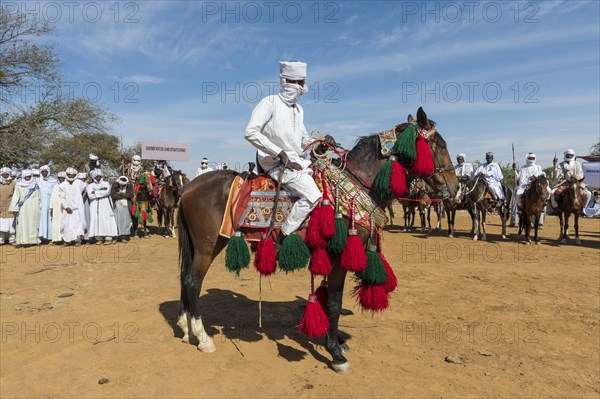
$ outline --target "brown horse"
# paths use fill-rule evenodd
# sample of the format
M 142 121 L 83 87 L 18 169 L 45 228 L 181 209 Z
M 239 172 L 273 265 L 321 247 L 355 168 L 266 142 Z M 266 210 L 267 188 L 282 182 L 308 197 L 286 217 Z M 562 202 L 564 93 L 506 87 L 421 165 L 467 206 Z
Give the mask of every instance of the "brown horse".
M 582 180 L 578 180 L 575 178 L 571 178 L 561 185 L 566 186 L 557 200 L 558 207 L 557 209 L 560 225 L 560 232 L 559 239 L 561 244 L 566 244 L 569 237 L 570 239 L 568 230 L 569 226 L 569 219 L 572 213 L 574 218 L 575 239 L 576 245 L 581 245 L 578 232 L 579 226 L 578 221 L 581 213 L 585 205 L 582 199 L 583 195 Z
M 207 335 L 201 317 L 199 296 L 204 278 L 213 260 L 227 244 L 228 239 L 218 234 L 222 221 L 231 184 L 238 173 L 231 170 L 222 170 L 202 175 L 194 179 L 184 191 L 181 198 L 178 216 L 181 291 L 178 324 L 184 334 L 182 340 L 189 343 L 189 330 L 199 340 L 198 349 L 204 352 L 213 352 L 216 348 L 211 337 Z M 384 210 L 389 202 L 382 200 L 373 188 L 364 185 L 361 181 L 367 182 L 371 185 L 380 169 L 388 158 L 382 155 L 380 142 L 377 134 L 361 138 L 346 157 L 347 164 L 351 165 L 354 173 L 345 168 L 344 173 L 364 187 L 374 202 Z M 338 257 L 332 260 L 333 268 L 328 277 L 328 296 L 327 303 L 330 325 L 326 338 L 326 348 L 333 358 L 332 368 L 340 374 L 350 371 L 349 363 L 342 353 L 348 350 L 347 344 L 338 336 L 338 323 L 342 305 L 342 300 L 346 271 L 340 267 Z M 429 145 L 434 157 L 434 162 L 437 169 L 429 179 L 435 189 L 452 194 L 458 186 L 448 178 L 441 175 L 451 164 L 445 141 L 435 130 L 434 123 L 429 120 L 424 112 L 420 107 L 417 120 L 418 127 L 426 133 L 432 133 Z M 366 229 L 359 228 L 359 236 L 365 244 L 369 236 Z M 396 134 L 401 134 L 409 124 L 405 123 L 395 127 Z
M 174 170 L 172 174 L 166 178 L 165 183 L 157 198 L 157 217 L 159 230 L 164 224 L 163 235 L 166 237 L 175 237 L 174 218 L 175 209 L 178 205 L 179 199 L 183 190 L 184 184 L 183 173 L 179 170 Z
M 520 213 L 519 222 L 519 228 L 518 235 L 520 235 L 523 228 L 525 229 L 526 241 L 527 245 L 531 243 L 530 235 L 532 222 L 533 223 L 534 233 L 534 240 L 538 246 L 540 243 L 538 236 L 540 217 L 546 202 L 548 199 L 548 181 L 545 175 L 541 175 L 532 177 L 529 185 L 525 190 L 523 194 L 523 209 Z

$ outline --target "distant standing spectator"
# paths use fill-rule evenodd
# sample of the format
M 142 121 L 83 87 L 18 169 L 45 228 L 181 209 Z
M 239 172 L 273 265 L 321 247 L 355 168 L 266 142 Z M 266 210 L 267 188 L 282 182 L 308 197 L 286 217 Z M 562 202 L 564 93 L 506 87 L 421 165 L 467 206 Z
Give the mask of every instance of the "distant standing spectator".
M 15 236 L 14 215 L 8 211 L 16 185 L 15 181 L 11 176 L 11 169 L 7 167 L 0 168 L 0 245 L 7 244 L 14 244 Z
M 132 220 L 131 213 L 133 193 L 133 189 L 131 184 L 126 176 L 120 176 L 115 183 L 113 183 L 111 190 L 111 195 L 114 205 L 114 212 L 118 236 L 122 241 L 129 241 L 131 232 Z
M 40 200 L 39 187 L 33 177 L 33 171 L 25 169 L 22 173 L 22 179 L 18 181 L 10 204 L 9 211 L 15 214 L 16 235 L 15 239 L 15 243 L 17 247 L 24 245 L 36 245 L 40 243 L 38 236 L 38 232 L 40 216 Z

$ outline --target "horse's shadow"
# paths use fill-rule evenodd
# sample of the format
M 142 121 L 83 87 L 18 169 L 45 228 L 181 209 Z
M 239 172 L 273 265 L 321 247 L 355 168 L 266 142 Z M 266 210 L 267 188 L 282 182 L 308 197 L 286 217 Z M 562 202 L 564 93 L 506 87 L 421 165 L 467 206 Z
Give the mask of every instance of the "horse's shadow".
M 201 297 L 202 309 L 202 319 L 206 332 L 218 343 L 219 338 L 223 342 L 230 340 L 239 352 L 243 355 L 236 342 L 257 342 L 265 338 L 277 345 L 278 355 L 290 362 L 300 361 L 309 353 L 317 360 L 329 365 L 330 360 L 316 350 L 315 345 L 324 344 L 324 338 L 318 339 L 309 339 L 298 331 L 297 326 L 302 316 L 307 301 L 299 297 L 292 301 L 284 302 L 276 302 L 262 301 L 262 329 L 258 324 L 258 313 L 259 302 L 233 291 L 212 288 L 208 290 L 206 294 Z M 159 303 L 159 311 L 172 329 L 174 336 L 179 338 L 183 337 L 183 332 L 177 324 L 179 304 L 178 300 Z M 297 349 L 282 342 L 285 339 L 292 340 L 302 347 L 305 351 Z M 340 335 L 344 341 L 352 337 L 348 334 L 340 331 Z M 351 310 L 343 310 L 341 315 L 352 314 Z M 190 331 L 190 343 L 197 343 Z

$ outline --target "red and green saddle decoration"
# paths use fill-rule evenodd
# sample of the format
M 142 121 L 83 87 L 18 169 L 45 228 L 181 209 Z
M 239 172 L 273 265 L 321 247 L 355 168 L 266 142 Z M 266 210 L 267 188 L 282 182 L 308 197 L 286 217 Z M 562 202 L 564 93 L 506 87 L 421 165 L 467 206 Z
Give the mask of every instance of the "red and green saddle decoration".
M 138 224 L 142 225 L 145 222 L 153 222 L 153 211 L 150 205 L 149 201 L 136 200 L 132 205 L 131 213 L 137 220 Z M 142 174 L 138 182 L 134 186 L 134 193 L 136 197 L 138 193 L 144 189 L 147 191 L 147 188 L 145 180 L 146 178 L 146 174 Z M 154 176 L 150 176 L 151 182 L 153 185 L 155 182 Z
M 403 198 L 408 192 L 407 181 L 406 177 L 408 173 L 415 174 L 424 178 L 430 176 L 434 171 L 434 164 L 431 151 L 427 143 L 428 141 L 421 132 L 418 132 L 415 123 L 409 123 L 407 127 L 399 134 L 392 148 L 390 156 L 378 173 L 373 183 L 374 187 L 382 199 L 387 200 Z M 384 134 L 389 133 L 396 133 L 395 129 L 391 132 L 384 132 Z

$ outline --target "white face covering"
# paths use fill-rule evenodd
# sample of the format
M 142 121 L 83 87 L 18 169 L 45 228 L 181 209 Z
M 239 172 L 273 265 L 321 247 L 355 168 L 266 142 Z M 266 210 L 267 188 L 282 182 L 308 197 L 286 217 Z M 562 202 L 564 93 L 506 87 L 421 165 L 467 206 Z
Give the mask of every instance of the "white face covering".
M 297 84 L 293 83 L 283 83 L 281 86 L 281 90 L 279 96 L 287 105 L 291 106 L 297 103 L 301 96 L 307 92 L 308 92 L 308 88 L 305 86 L 301 86 Z

